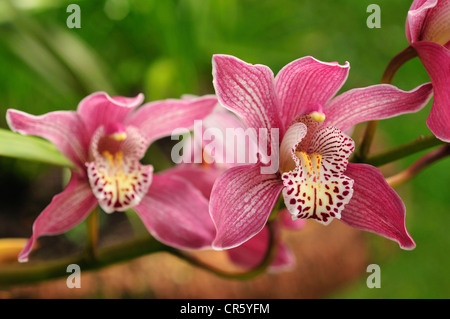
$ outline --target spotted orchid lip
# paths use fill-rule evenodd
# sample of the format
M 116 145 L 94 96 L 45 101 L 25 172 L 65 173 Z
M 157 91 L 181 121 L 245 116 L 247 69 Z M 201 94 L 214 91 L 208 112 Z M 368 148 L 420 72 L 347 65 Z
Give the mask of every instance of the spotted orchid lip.
M 152 181 L 153 167 L 142 165 L 138 162 L 145 152 L 145 140 L 134 127 L 126 127 L 112 124 L 107 126 L 100 127 L 95 133 L 91 142 L 91 153 L 93 158 L 92 162 L 87 163 L 87 171 L 90 184 L 94 194 L 98 198 L 99 204 L 105 212 L 110 213 L 117 211 L 124 211 L 138 204 L 145 195 L 149 188 Z
M 283 194 L 285 204 L 294 219 L 300 218 L 313 219 L 326 225 L 334 218 L 340 219 L 341 213 L 352 197 L 353 193 L 353 180 L 343 174 L 348 163 L 348 159 L 354 148 L 354 143 L 350 138 L 337 129 L 330 127 L 321 127 L 314 131 L 307 144 L 300 149 L 292 148 L 292 156 L 296 165 L 294 169 L 282 175 L 284 187 Z

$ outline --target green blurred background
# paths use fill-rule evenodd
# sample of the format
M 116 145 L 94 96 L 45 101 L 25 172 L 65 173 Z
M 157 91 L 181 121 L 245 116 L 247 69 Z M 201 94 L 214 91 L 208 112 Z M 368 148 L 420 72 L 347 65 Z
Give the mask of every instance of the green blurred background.
M 404 33 L 405 16 L 412 1 L 398 0 L 321 0 L 276 0 L 88 0 L 84 1 L 44 0 L 1 0 L 0 6 L 0 127 L 6 128 L 5 113 L 7 108 L 16 108 L 36 115 L 56 110 L 73 110 L 82 98 L 95 91 L 105 91 L 112 95 L 134 96 L 140 92 L 144 93 L 147 101 L 165 98 L 176 98 L 184 94 L 212 94 L 211 58 L 214 53 L 232 54 L 248 62 L 269 65 L 275 73 L 292 60 L 308 55 L 324 61 L 351 62 L 350 75 L 342 90 L 377 84 L 389 60 L 408 45 Z M 428 168 L 412 181 L 397 188 L 407 207 L 407 226 L 417 245 L 413 252 L 378 248 L 383 240 L 370 235 L 372 262 L 381 265 L 382 289 L 367 289 L 364 273 L 359 280 L 324 297 L 335 298 L 450 298 L 450 239 L 447 228 L 450 223 L 449 205 L 450 159 L 445 159 Z M 51 167 L 47 165 L 0 157 L 0 196 L 3 220 L 14 221 L 17 203 L 27 201 L 27 193 L 19 193 L 17 189 L 28 189 L 29 185 Z M 410 141 L 418 135 L 430 133 L 425 124 L 431 103 L 419 113 L 380 122 L 375 148 L 384 149 Z M 407 91 L 429 80 L 419 60 L 415 59 L 405 64 L 396 76 L 394 84 Z M 381 29 L 371 29 L 366 26 L 367 8 L 373 2 L 381 7 Z M 67 28 L 66 21 L 70 14 L 66 9 L 73 2 L 81 7 L 81 28 Z M 0 225 L 0 237 L 29 236 L 29 229 Z M 394 169 L 404 169 L 420 156 L 423 152 L 395 163 Z M 30 213 L 33 219 L 39 210 Z

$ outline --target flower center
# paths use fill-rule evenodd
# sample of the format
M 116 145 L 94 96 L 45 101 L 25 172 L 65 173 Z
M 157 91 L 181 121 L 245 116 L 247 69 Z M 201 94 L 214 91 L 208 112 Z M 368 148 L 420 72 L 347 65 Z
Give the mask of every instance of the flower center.
M 282 178 L 284 186 L 283 195 L 286 206 L 293 216 L 293 219 L 302 218 L 312 218 L 324 224 L 330 223 L 333 218 L 340 218 L 343 208 L 351 199 L 353 192 L 353 181 L 344 175 L 349 157 L 354 147 L 353 141 L 339 130 L 331 127 L 314 127 L 312 135 L 306 134 L 302 141 L 298 141 L 292 150 L 292 158 L 296 167 L 282 174 Z
M 93 161 L 87 164 L 87 170 L 90 183 L 93 192 L 99 201 L 99 204 L 105 212 L 110 213 L 114 211 L 124 211 L 138 204 L 147 191 L 151 183 L 153 168 L 150 166 L 144 166 L 139 163 L 140 158 L 144 155 L 145 149 L 145 140 L 134 127 L 125 128 L 121 127 L 112 130 L 108 127 L 100 127 L 93 136 L 91 143 L 91 157 L 93 157 Z

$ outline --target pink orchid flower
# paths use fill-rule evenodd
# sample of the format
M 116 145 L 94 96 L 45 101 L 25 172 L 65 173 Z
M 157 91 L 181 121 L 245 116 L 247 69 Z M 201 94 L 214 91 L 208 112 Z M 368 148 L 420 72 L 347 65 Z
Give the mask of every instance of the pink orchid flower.
M 152 165 L 143 165 L 139 162 L 150 144 L 157 139 L 171 134 L 174 129 L 180 127 L 191 127 L 195 119 L 202 119 L 212 111 L 217 102 L 215 96 L 207 96 L 188 101 L 171 99 L 149 103 L 137 108 L 143 101 L 142 93 L 133 98 L 121 97 L 112 97 L 102 92 L 97 92 L 83 99 L 78 106 L 77 111 L 55 111 L 37 117 L 10 108 L 7 112 L 7 120 L 11 129 L 23 134 L 40 136 L 52 142 L 74 165 L 70 181 L 65 189 L 53 199 L 37 218 L 33 225 L 33 234 L 19 256 L 19 261 L 26 262 L 38 237 L 63 233 L 83 221 L 98 204 L 107 213 L 134 208 L 151 234 L 163 243 L 182 249 L 208 247 L 215 233 L 214 227 L 206 228 L 202 221 L 209 217 L 208 204 L 200 192 L 184 180 L 166 175 L 164 173 L 154 174 Z
M 450 0 L 415 0 L 412 4 L 408 13 L 406 21 L 406 36 L 410 44 L 416 51 L 430 78 L 434 88 L 434 99 L 431 111 L 427 120 L 427 125 L 437 138 L 450 143 L 450 44 Z
M 268 66 L 249 64 L 232 56 L 216 54 L 213 58 L 214 85 L 219 102 L 242 118 L 248 127 L 270 130 L 279 130 L 279 141 L 267 140 L 267 148 L 279 144 L 279 171 L 272 174 L 262 174 L 263 162 L 230 168 L 217 179 L 211 192 L 210 211 L 218 233 L 212 245 L 217 249 L 228 249 L 242 244 L 260 232 L 263 228 L 281 192 L 286 206 L 294 218 L 309 218 L 325 224 L 336 218 L 353 227 L 376 233 L 398 242 L 402 248 L 411 249 L 416 246 L 405 226 L 405 207 L 401 199 L 387 183 L 379 170 L 369 165 L 349 163 L 348 159 L 354 148 L 354 141 L 343 133 L 358 123 L 376 119 L 387 118 L 404 113 L 418 111 L 430 100 L 433 88 L 429 82 L 407 92 L 390 85 L 384 84 L 354 89 L 332 98 L 341 87 L 348 76 L 349 64 L 327 63 L 308 57 L 298 59 L 285 66 L 275 78 Z
M 202 122 L 201 138 L 190 138 L 186 140 L 184 147 L 189 151 L 183 154 L 183 163 L 167 171 L 167 174 L 172 174 L 188 181 L 200 190 L 205 197 L 209 201 L 212 188 L 217 178 L 229 168 L 245 164 L 238 161 L 237 152 L 246 153 L 247 164 L 257 162 L 256 154 L 251 153 L 258 148 L 255 140 L 248 136 L 247 144 L 244 135 L 238 135 L 247 129 L 244 123 L 237 116 L 218 104 L 212 113 L 205 118 Z M 269 229 L 265 226 L 263 230 L 249 240 L 234 248 L 226 250 L 229 259 L 235 264 L 246 269 L 254 268 L 262 261 L 269 248 Z M 290 268 L 296 263 L 293 254 L 289 247 L 281 240 L 276 241 L 276 255 L 268 268 L 269 272 L 279 272 Z M 278 213 L 280 217 L 274 226 L 275 238 L 279 238 L 282 229 L 297 230 L 303 228 L 304 220 L 292 220 L 288 211 L 284 209 Z M 200 154 L 210 160 L 210 163 L 195 163 L 195 154 Z M 208 139 L 208 130 L 220 133 Z M 211 227 L 215 227 L 210 217 L 205 223 L 209 222 Z M 233 135 L 227 135 L 226 131 L 230 129 L 234 131 Z M 231 152 L 234 156 L 230 160 L 226 154 Z M 214 148 L 208 147 L 212 139 L 214 143 Z

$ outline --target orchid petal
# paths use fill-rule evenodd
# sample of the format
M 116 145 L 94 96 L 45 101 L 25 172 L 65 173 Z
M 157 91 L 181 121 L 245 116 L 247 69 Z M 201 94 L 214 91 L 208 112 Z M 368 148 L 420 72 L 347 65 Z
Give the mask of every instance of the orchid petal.
M 17 110 L 9 109 L 6 116 L 8 124 L 12 130 L 25 135 L 33 135 L 41 137 L 50 141 L 58 148 L 58 150 L 77 166 L 83 168 L 88 155 L 88 141 L 84 125 L 78 114 L 72 111 L 57 111 L 38 116 L 31 115 Z
M 353 196 L 350 202 L 346 206 L 340 220 L 352 227 L 375 233 L 398 242 L 401 248 L 409 250 L 415 248 L 415 243 L 407 231 L 405 225 L 405 207 L 402 200 L 394 190 L 388 185 L 380 171 L 376 168 L 370 165 L 349 163 L 345 174 L 354 180 L 353 191 Z
M 137 127 L 143 136 L 145 136 L 149 144 L 162 137 L 169 136 L 177 129 L 184 128 L 190 130 L 193 126 L 195 120 L 201 120 L 210 114 L 213 110 L 217 103 L 217 98 L 211 95 L 201 97 L 177 100 L 178 99 L 170 99 L 148 103 L 139 108 L 137 111 L 130 115 L 126 121 L 126 125 L 131 125 Z
M 443 1 L 438 1 L 435 7 L 429 10 L 426 19 L 425 23 L 421 32 L 421 41 L 428 41 L 437 43 L 450 49 L 450 1 L 446 0 L 441 0 Z
M 112 123 L 123 123 L 126 117 L 138 106 L 142 103 L 144 98 L 143 94 L 139 94 L 135 97 L 130 98 L 117 96 L 118 97 L 110 97 L 106 92 L 96 92 L 86 97 L 79 103 L 77 111 L 85 123 L 87 132 L 89 136 L 93 134 L 98 127 L 102 125 L 106 125 Z
M 423 108 L 431 98 L 433 91 L 432 85 L 429 82 L 409 91 L 403 91 L 392 85 L 386 84 L 375 85 L 363 88 L 354 89 L 347 91 L 328 102 L 325 107 L 326 117 L 324 125 L 329 126 L 333 126 L 343 131 L 345 131 L 356 124 L 368 121 L 389 118 L 402 114 L 416 112 Z
M 290 126 L 289 127 L 284 136 L 280 148 L 280 171 L 285 172 L 290 171 L 295 168 L 295 161 L 296 157 L 295 153 L 298 146 L 307 134 L 308 130 L 306 125 L 301 122 L 297 122 Z
M 433 85 L 434 96 L 433 100 L 433 104 L 427 121 L 427 125 L 437 138 L 447 142 L 450 142 L 450 71 L 450 50 L 433 42 L 422 41 L 414 44 L 413 46 L 416 50 L 421 61 L 427 71 Z
M 227 253 L 230 259 L 233 263 L 247 269 L 255 268 L 263 259 L 268 250 L 269 236 L 269 230 L 265 226 L 259 233 L 241 245 L 237 247 L 227 250 Z M 275 257 L 269 267 L 269 271 L 277 271 L 291 266 L 295 263 L 293 255 L 291 251 L 283 242 L 280 241 L 275 244 L 278 245 Z M 275 230 L 279 232 L 279 229 Z
M 228 168 L 242 164 L 249 164 L 258 162 L 258 146 L 255 135 L 252 130 L 249 130 L 240 118 L 219 104 L 218 106 L 210 116 L 206 117 L 203 123 L 204 128 L 202 146 L 204 151 L 208 152 L 209 148 L 209 144 L 207 139 L 209 130 L 212 130 L 214 150 L 214 154 L 208 154 L 208 156 L 213 157 L 215 163 L 219 163 Z
M 286 128 L 297 115 L 305 115 L 314 111 L 309 108 L 317 104 L 323 105 L 334 96 L 346 81 L 350 67 L 347 61 L 343 66 L 335 62 L 331 63 L 322 62 L 312 57 L 305 57 L 296 60 L 288 64 L 280 70 L 275 79 L 275 85 L 276 91 L 280 99 L 280 106 L 281 118 Z
M 153 236 L 163 243 L 170 246 L 181 249 L 200 249 L 210 247 L 215 235 L 215 230 L 208 209 L 208 203 L 206 198 L 194 187 L 189 183 L 182 179 L 173 176 L 161 174 L 153 175 L 153 181 L 147 194 L 138 205 L 134 208 L 146 227 Z
M 406 34 L 407 39 L 409 43 L 413 43 L 417 41 L 421 40 L 421 34 L 426 17 L 429 10 L 436 6 L 439 0 L 415 0 L 412 4 L 408 12 L 405 28 Z
M 275 90 L 273 73 L 267 66 L 261 65 L 252 65 L 232 56 L 224 55 L 214 55 L 213 60 L 213 82 L 216 93 L 220 103 L 225 107 L 234 112 L 242 119 L 248 127 L 259 131 L 259 129 L 266 129 L 270 132 L 273 129 L 281 129 L 280 136 L 285 132 L 279 117 L 279 102 Z M 270 150 L 271 141 L 270 136 L 267 140 L 267 148 Z
M 97 204 L 97 200 L 93 194 L 89 185 L 84 179 L 80 179 L 77 175 L 73 175 L 67 187 L 59 194 L 53 197 L 51 202 L 36 219 L 33 225 L 33 234 L 22 251 L 19 255 L 19 261 L 24 262 L 28 261 L 28 257 L 37 239 L 42 236 L 47 235 L 55 235 L 60 234 L 72 228 L 82 222 L 95 207 Z
M 191 184 L 201 192 L 206 199 L 210 198 L 211 191 L 215 181 L 221 175 L 223 171 L 213 166 L 200 166 L 189 164 L 180 164 L 173 168 L 164 171 L 164 175 L 168 177 L 175 176 L 183 179 Z
M 210 202 L 210 211 L 217 230 L 217 235 L 212 246 L 217 249 L 226 249 L 235 247 L 241 244 L 255 235 L 264 227 L 281 191 L 283 186 L 281 181 L 277 175 L 273 174 L 261 174 L 262 165 L 258 164 L 240 166 L 228 169 L 219 177 L 214 185 L 211 195 Z

